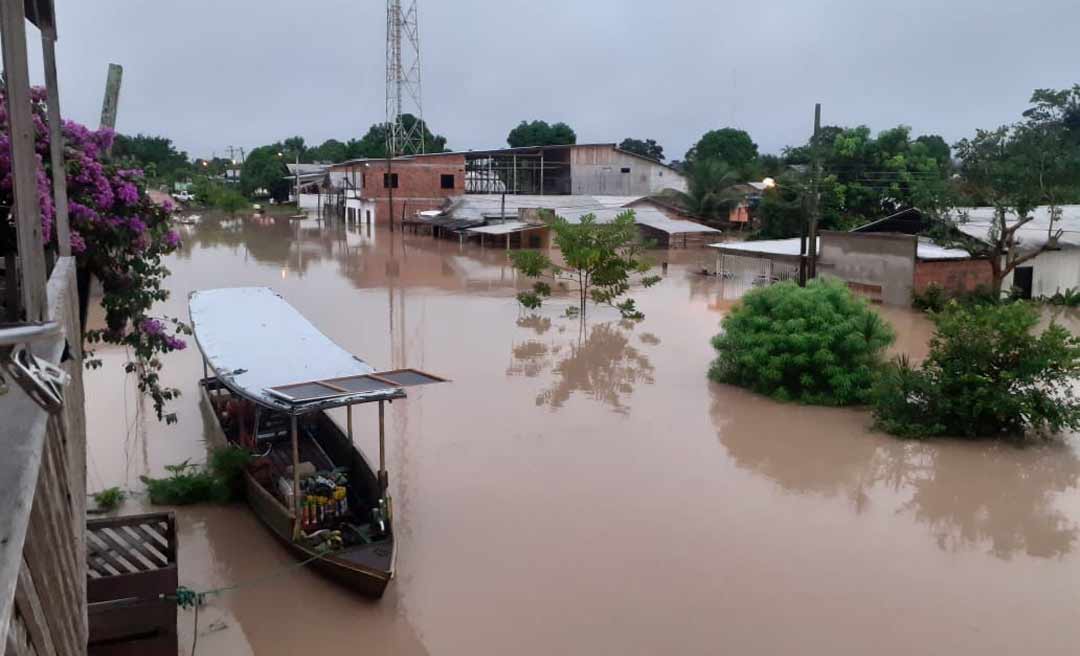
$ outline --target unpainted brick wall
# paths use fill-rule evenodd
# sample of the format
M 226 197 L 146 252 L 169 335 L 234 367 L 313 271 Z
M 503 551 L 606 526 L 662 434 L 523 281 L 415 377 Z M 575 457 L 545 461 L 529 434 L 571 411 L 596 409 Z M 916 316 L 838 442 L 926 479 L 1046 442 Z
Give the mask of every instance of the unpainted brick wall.
M 956 293 L 973 291 L 980 286 L 990 286 L 992 282 L 992 274 L 990 263 L 985 260 L 946 260 L 944 261 L 917 261 L 914 276 L 914 288 L 916 293 L 922 293 L 931 284 L 936 283 L 948 291 Z

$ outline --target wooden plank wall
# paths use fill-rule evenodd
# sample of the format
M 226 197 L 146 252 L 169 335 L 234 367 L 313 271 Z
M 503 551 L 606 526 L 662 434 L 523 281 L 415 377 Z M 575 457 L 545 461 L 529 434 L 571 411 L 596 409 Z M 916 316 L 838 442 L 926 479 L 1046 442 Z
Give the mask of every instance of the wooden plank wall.
M 35 425 L 45 432 L 26 534 L 22 549 L 22 561 L 14 596 L 14 608 L 6 633 L 5 656 L 42 655 L 86 655 L 87 636 L 85 516 L 86 504 L 85 484 L 86 466 L 85 417 L 82 372 L 81 334 L 74 259 L 61 257 L 48 283 L 49 318 L 59 322 L 73 339 L 68 340 L 69 359 L 62 365 L 73 378 L 65 391 L 64 411 Z M 61 342 L 52 353 L 40 354 L 54 362 L 60 361 L 64 346 Z M 32 441 L 41 440 L 42 436 L 23 436 Z M 0 597 L 0 607 L 11 602 Z

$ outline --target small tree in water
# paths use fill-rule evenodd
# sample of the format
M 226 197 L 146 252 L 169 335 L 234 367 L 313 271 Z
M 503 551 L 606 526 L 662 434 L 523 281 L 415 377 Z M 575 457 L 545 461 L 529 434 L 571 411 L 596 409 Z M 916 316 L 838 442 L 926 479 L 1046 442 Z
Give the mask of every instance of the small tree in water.
M 1080 402 L 1072 388 L 1080 371 L 1080 340 L 1055 323 L 1039 334 L 1034 333 L 1041 319 L 1037 310 L 1027 303 L 964 306 L 953 301 L 942 312 L 933 314 L 936 328 L 928 356 L 919 369 L 900 358 L 878 384 L 875 413 L 878 425 L 889 432 L 909 437 L 958 436 L 970 437 L 1018 436 L 1028 432 L 1051 434 L 1066 428 L 1080 429 Z
M 568 287 L 577 293 L 579 304 L 576 310 L 583 318 L 588 300 L 616 307 L 624 318 L 639 319 L 645 317 L 637 308 L 633 299 L 626 298 L 619 302 L 629 291 L 633 275 L 646 288 L 660 281 L 661 277 L 646 275 L 653 265 L 642 257 L 644 247 L 635 224 L 633 210 L 620 213 L 611 223 L 599 223 L 593 214 L 584 215 L 578 223 L 572 223 L 561 217 L 556 217 L 548 223 L 561 253 L 564 265 L 557 264 L 541 252 L 525 250 L 514 252 L 511 256 L 513 267 L 528 277 L 538 279 L 532 290 L 519 293 L 517 299 L 525 308 L 536 309 L 551 293 L 553 284 Z

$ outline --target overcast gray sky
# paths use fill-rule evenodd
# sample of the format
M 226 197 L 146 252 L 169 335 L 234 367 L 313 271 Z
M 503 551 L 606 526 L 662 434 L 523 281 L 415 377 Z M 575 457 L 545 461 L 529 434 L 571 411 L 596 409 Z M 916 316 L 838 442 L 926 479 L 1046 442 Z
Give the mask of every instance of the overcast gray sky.
M 569 122 L 582 142 L 618 141 L 627 136 L 658 139 L 669 158 L 678 158 L 706 130 L 731 125 L 747 130 L 765 153 L 805 140 L 812 128 L 813 102 L 822 102 L 824 124 L 867 124 L 876 131 L 905 122 L 918 133 L 940 133 L 949 141 L 1018 118 L 1034 87 L 1066 87 L 1080 81 L 1080 3 L 1067 0 L 1003 3 L 980 0 L 909 0 L 903 3 L 868 0 L 774 0 L 762 3 L 721 0 L 420 0 L 425 115 L 429 125 L 457 149 L 501 147 L 510 128 L 524 118 Z M 57 49 L 64 117 L 97 125 L 107 63 L 121 63 L 125 70 L 117 129 L 167 136 L 192 156 L 222 155 L 227 145 L 258 146 L 299 133 L 310 143 L 361 136 L 372 123 L 383 120 L 385 1 L 374 0 L 55 0 L 60 38 Z M 34 80 L 41 80 L 39 57 L 31 63 Z

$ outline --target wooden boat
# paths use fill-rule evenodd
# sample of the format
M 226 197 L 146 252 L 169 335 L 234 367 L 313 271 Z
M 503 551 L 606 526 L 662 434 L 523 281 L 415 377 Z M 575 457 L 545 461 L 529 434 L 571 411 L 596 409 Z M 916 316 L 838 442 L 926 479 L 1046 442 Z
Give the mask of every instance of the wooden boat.
M 200 383 L 203 410 L 213 447 L 231 445 L 246 449 L 253 455 L 244 474 L 244 495 L 253 512 L 299 560 L 310 561 L 310 567 L 368 596 L 380 598 L 394 573 L 396 548 L 393 531 L 393 503 L 388 491 L 385 442 L 385 402 L 405 398 L 405 387 L 446 380 L 412 369 L 379 372 L 332 342 L 285 301 L 268 288 L 232 288 L 194 292 L 190 298 L 189 309 L 197 343 L 203 355 L 204 376 Z M 379 406 L 379 462 L 377 471 L 352 441 L 352 405 L 378 402 Z M 347 428 L 343 431 L 325 412 L 334 407 L 347 407 Z

